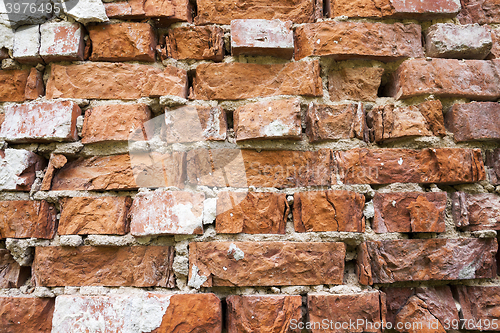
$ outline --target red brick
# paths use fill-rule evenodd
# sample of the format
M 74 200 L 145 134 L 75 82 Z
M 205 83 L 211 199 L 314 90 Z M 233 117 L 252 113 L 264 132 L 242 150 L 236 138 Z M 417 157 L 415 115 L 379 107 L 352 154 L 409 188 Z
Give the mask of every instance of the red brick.
M 379 88 L 384 70 L 383 68 L 374 68 L 361 67 L 357 68 L 347 68 L 329 73 L 328 83 L 331 100 L 336 101 L 344 100 L 367 101 L 375 101 L 377 98 Z
M 391 283 L 407 281 L 454 280 L 489 278 L 495 278 L 497 270 L 495 256 L 498 246 L 496 238 L 463 238 L 459 239 L 413 239 L 378 241 L 369 241 L 361 244 L 358 252 L 357 267 L 358 276 L 360 283 L 365 285 L 383 283 Z
M 29 278 L 31 269 L 28 267 L 21 267 L 14 259 L 11 254 L 9 250 L 5 249 L 0 249 L 0 288 L 18 288 L 22 286 L 27 280 Z
M 133 294 L 98 296 L 61 295 L 56 298 L 52 333 L 64 333 L 77 330 L 83 332 L 95 330 L 96 323 L 106 322 L 105 332 L 130 332 L 135 331 L 163 333 L 172 332 L 193 332 L 220 333 L 222 328 L 222 318 L 221 303 L 218 297 L 213 294 L 180 294 L 170 295 L 149 292 L 142 294 Z M 149 311 L 145 309 L 154 309 L 154 311 Z M 82 319 L 82 314 L 86 315 Z
M 391 61 L 414 57 L 424 57 L 421 40 L 421 27 L 416 24 L 404 25 L 400 23 L 392 24 L 375 23 L 327 21 L 300 26 L 295 29 L 295 60 L 310 56 L 327 56 L 336 60 L 355 59 L 372 59 L 384 61 Z
M 486 153 L 486 166 L 488 166 L 488 170 L 489 176 L 491 183 L 496 185 L 500 183 L 500 150 L 498 147 L 497 149 L 491 150 L 487 150 Z
M 31 71 L 27 70 L 0 70 L 0 102 L 21 102 L 25 101 L 25 95 L 28 77 Z
M 166 38 L 166 45 L 167 55 L 172 58 L 181 60 L 185 59 L 204 60 L 222 61 L 224 54 L 224 32 L 222 28 L 214 26 L 188 26 L 184 27 L 180 27 L 169 30 L 168 35 Z
M 321 232 L 328 231 L 351 232 L 365 232 L 365 219 L 363 215 L 365 200 L 364 196 L 355 192 L 345 191 L 329 191 L 317 191 L 299 192 L 294 194 L 293 216 L 294 218 L 295 232 Z
M 47 165 L 46 160 L 42 157 L 30 151 L 19 149 L 12 149 L 8 148 L 4 150 L 0 150 L 0 164 L 3 168 L 0 168 L 0 190 L 15 191 L 30 191 L 36 177 L 36 171 L 42 171 Z
M 487 26 L 471 25 L 459 25 L 448 23 L 438 24 L 433 25 L 425 31 L 425 36 L 426 56 L 436 58 L 476 59 L 485 59 L 490 52 L 492 45 L 492 36 L 491 31 Z
M 299 99 L 288 99 L 286 100 L 266 101 L 247 104 L 236 109 L 233 116 L 236 141 L 240 141 L 252 139 L 293 139 L 300 140 L 302 132 L 301 121 L 301 111 Z
M 382 288 L 382 291 L 386 293 L 387 305 L 387 323 L 391 323 L 394 328 L 398 322 L 404 323 L 405 322 L 425 322 L 415 316 L 425 315 L 427 320 L 425 323 L 429 323 L 433 325 L 436 321 L 440 321 L 440 327 L 444 333 L 442 325 L 447 322 L 451 324 L 452 321 L 459 321 L 459 316 L 451 290 L 449 286 L 437 286 L 439 287 L 407 288 Z M 418 304 L 415 308 L 416 299 L 419 299 Z M 415 311 L 409 311 L 411 307 Z M 398 314 L 406 314 L 403 316 Z
M 477 60 L 468 60 L 462 61 L 454 59 L 414 59 L 403 62 L 396 71 L 388 85 L 388 94 L 398 99 L 407 98 L 428 94 L 432 94 L 438 97 L 454 97 L 467 98 L 479 100 L 497 100 L 500 96 L 500 80 L 498 76 L 498 68 L 500 65 L 496 60 L 491 61 Z
M 458 142 L 478 140 L 500 140 L 500 104 L 493 102 L 475 102 L 464 104 L 455 104 L 447 113 L 445 119 L 447 129 L 454 134 L 454 140 Z
M 32 268 L 32 275 L 36 286 L 54 287 L 59 286 L 106 286 L 165 287 L 172 288 L 174 284 L 174 277 L 172 268 L 174 249 L 168 246 L 131 246 L 127 247 L 105 246 L 96 247 L 88 246 L 82 246 L 74 248 L 48 246 L 50 247 L 35 247 L 35 257 Z
M 461 313 L 463 317 L 462 322 L 464 322 L 464 328 L 468 330 L 493 331 L 498 331 L 500 318 L 500 287 L 496 286 L 452 286 L 456 292 L 461 308 Z
M 139 104 L 118 104 L 97 106 L 85 112 L 85 116 L 82 133 L 82 143 L 85 144 L 100 142 L 121 141 L 126 141 L 130 139 L 134 131 L 143 128 L 145 122 L 151 119 L 151 113 L 147 105 L 138 103 Z
M 198 193 L 175 191 L 156 191 L 137 195 L 134 199 L 130 214 L 131 218 L 130 227 L 131 234 L 135 236 L 165 235 L 170 234 L 203 234 L 203 210 L 205 197 L 203 193 Z
M 345 252 L 345 244 L 332 242 L 326 243 L 291 242 L 192 242 L 189 246 L 189 262 L 190 266 L 189 285 L 199 288 L 199 286 L 209 287 L 214 286 L 263 286 L 296 285 L 341 284 L 343 280 Z
M 0 60 L 2 60 L 6 59 L 10 57 L 7 49 L 2 47 L 1 49 L 0 47 Z
M 470 194 L 462 192 L 454 192 L 452 198 L 452 215 L 456 226 L 465 228 L 467 230 L 500 230 L 500 195 L 486 193 L 484 194 Z
M 54 206 L 44 201 L 0 201 L 0 239 L 7 238 L 34 238 L 51 239 L 55 234 L 57 228 L 56 219 L 56 211 Z
M 3 333 L 35 332 L 42 333 L 50 333 L 52 328 L 52 320 L 54 309 L 54 299 L 50 298 L 41 298 L 21 296 L 19 297 L 12 297 L 0 296 L 0 325 Z
M 214 2 L 210 0 L 201 0 L 197 2 L 198 15 L 195 19 L 195 24 L 230 24 L 231 20 L 240 19 L 264 19 L 268 20 L 277 19 L 284 21 L 289 20 L 298 23 L 314 22 L 316 18 L 320 18 L 322 16 L 317 14 L 317 11 L 321 12 L 319 5 L 316 1 L 308 0 L 291 0 L 267 2 L 264 3 L 258 0 L 240 0 L 236 1 L 222 0 L 218 2 Z
M 31 68 L 30 73 L 26 81 L 26 86 L 24 96 L 25 94 L 25 100 L 34 100 L 41 96 L 43 96 L 45 92 L 43 77 L 43 73 L 39 71 L 35 68 Z
M 226 191 L 218 193 L 217 199 L 216 218 L 216 233 L 223 233 L 274 234 L 285 234 L 286 224 L 289 211 L 289 207 L 287 203 L 285 194 L 277 193 L 249 192 L 231 192 Z
M 156 39 L 155 32 L 151 25 L 147 23 L 138 23 L 126 22 L 128 23 L 108 24 L 102 24 L 88 27 L 89 35 L 92 42 L 92 53 L 90 57 L 90 61 L 136 61 L 155 62 Z
M 334 333 L 351 332 L 383 332 L 380 328 L 382 323 L 386 318 L 385 294 L 378 291 L 373 291 L 359 294 L 321 295 L 308 294 L 307 299 L 308 318 L 309 322 L 328 323 L 328 328 L 324 327 L 318 328 L 318 326 L 312 328 L 310 332 L 330 332 Z M 335 326 L 335 323 L 355 323 L 348 328 L 350 329 L 341 328 Z M 362 320 L 363 324 L 359 324 Z M 379 326 L 379 329 L 374 328 Z
M 76 234 L 81 235 L 95 234 L 114 235 L 112 234 L 123 235 L 129 231 L 129 226 L 127 220 L 128 210 L 132 202 L 131 198 L 127 197 L 76 197 L 61 199 L 61 216 L 59 221 L 58 230 L 58 235 L 72 235 Z
M 306 132 L 310 142 L 316 142 L 329 140 L 348 139 L 356 138 L 361 140 L 365 139 L 365 130 L 366 126 L 365 119 L 365 111 L 362 103 L 355 104 L 329 105 L 315 104 L 311 103 L 308 108 L 306 116 Z
M 165 111 L 166 133 L 166 139 L 167 143 L 184 143 L 209 140 L 222 141 L 226 140 L 227 130 L 227 117 L 225 111 L 220 107 L 211 107 L 199 105 L 188 105 L 172 110 Z
M 189 183 L 195 185 L 245 187 L 251 186 L 284 188 L 289 187 L 312 186 L 324 186 L 330 183 L 330 151 L 325 149 L 317 151 L 263 151 L 232 149 L 196 149 L 187 153 L 187 178 Z
M 492 45 L 491 52 L 488 56 L 488 59 L 499 59 L 500 57 L 500 29 L 498 28 L 493 28 L 492 30 L 491 28 L 492 38 Z
M 259 332 L 301 332 L 301 330 L 290 328 L 291 323 L 301 321 L 302 317 L 302 296 L 271 296 L 267 295 L 263 296 L 255 295 L 242 296 L 232 295 L 226 298 L 227 306 L 227 333 L 234 333 Z
M 57 170 L 61 168 L 67 163 L 67 159 L 64 155 L 51 153 L 50 159 L 46 170 L 44 176 L 40 190 L 45 191 L 46 191 L 50 190 L 52 181 L 54 174 Z
M 50 77 L 47 86 L 47 99 L 60 98 L 116 99 L 137 99 L 141 97 L 154 97 L 166 95 L 172 95 L 187 98 L 187 74 L 185 70 L 170 66 L 163 69 L 146 65 L 115 63 L 88 63 L 84 64 L 64 66 L 52 64 Z
M 79 107 L 76 103 L 69 101 L 43 101 L 41 102 L 33 102 L 25 104 L 18 104 L 5 107 L 5 119 L 0 131 L 0 135 L 5 141 L 18 143 L 25 142 L 77 141 L 78 139 L 76 125 L 77 117 L 82 113 Z
M 403 193 L 376 193 L 373 199 L 375 214 L 372 224 L 372 228 L 376 233 L 395 232 L 445 232 L 445 211 L 447 199 L 446 192 L 432 193 L 405 192 Z
M 290 21 L 253 19 L 255 20 L 240 19 L 242 20 L 231 20 L 231 51 L 234 56 L 242 55 L 261 56 L 273 56 L 288 59 L 292 58 L 294 50 L 292 22 Z
M 375 149 L 358 148 L 347 151 L 334 152 L 335 162 L 335 170 L 344 184 L 385 184 L 401 182 L 406 183 L 438 183 L 449 184 L 478 182 L 485 179 L 485 172 L 480 149 L 443 148 L 415 150 L 409 149 Z M 335 183 L 335 177 L 331 180 Z
M 460 10 L 460 4 L 453 0 L 435 0 L 431 1 L 403 0 L 381 0 L 377 1 L 369 0 L 357 0 L 353 1 L 345 0 L 334 0 L 332 6 L 333 8 L 330 17 L 344 16 L 353 17 L 393 18 L 409 18 L 425 20 L 450 17 L 455 16 Z
M 371 141 L 380 142 L 409 137 L 430 136 L 446 136 L 446 131 L 444 125 L 442 106 L 441 101 L 428 101 L 417 105 L 406 107 L 396 107 L 392 104 L 374 107 L 367 115 L 367 123 L 369 127 L 370 137 Z
M 186 177 L 186 152 L 174 152 L 170 153 L 146 152 L 143 153 L 139 152 L 130 154 L 130 162 L 135 180 L 136 185 L 139 187 L 150 187 L 154 188 L 163 187 L 174 186 L 178 188 L 184 188 Z
M 462 24 L 478 23 L 481 24 L 491 24 L 500 23 L 500 5 L 497 0 L 461 0 L 462 9 L 458 16 L 459 22 Z
M 318 61 L 285 63 L 284 64 L 264 65 L 258 64 L 236 63 L 208 64 L 201 64 L 196 67 L 196 75 L 193 82 L 193 88 L 189 98 L 207 100 L 215 99 L 222 100 L 231 100 L 278 95 L 289 95 L 322 96 L 322 84 L 320 76 L 320 67 Z
M 74 61 L 80 61 L 84 59 L 84 46 L 85 48 L 84 35 L 81 25 L 78 23 L 60 22 L 43 23 L 40 27 L 41 36 L 40 55 L 45 62 Z
M 129 155 L 115 155 L 109 156 L 84 158 L 82 157 L 70 162 L 59 168 L 52 179 L 50 190 L 113 190 L 136 189 L 137 187 L 132 169 Z
M 167 1 L 159 0 L 130 0 L 127 2 L 105 3 L 106 13 L 109 18 L 130 19 L 157 18 L 162 25 L 169 25 L 174 22 L 181 21 L 192 22 L 192 6 L 188 0 L 171 0 Z

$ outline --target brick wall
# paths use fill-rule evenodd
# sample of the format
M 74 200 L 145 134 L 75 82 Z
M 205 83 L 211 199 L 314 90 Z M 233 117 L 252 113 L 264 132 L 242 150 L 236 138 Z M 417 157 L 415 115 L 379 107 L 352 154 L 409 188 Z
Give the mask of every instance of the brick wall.
M 185 0 L 71 1 L 53 7 L 51 1 L 35 0 L 48 13 L 11 16 L 8 0 L 0 11 L 0 332 L 386 332 L 437 332 L 500 331 L 500 272 L 497 236 L 500 223 L 500 3 L 495 0 L 298 0 L 262 1 L 252 0 Z

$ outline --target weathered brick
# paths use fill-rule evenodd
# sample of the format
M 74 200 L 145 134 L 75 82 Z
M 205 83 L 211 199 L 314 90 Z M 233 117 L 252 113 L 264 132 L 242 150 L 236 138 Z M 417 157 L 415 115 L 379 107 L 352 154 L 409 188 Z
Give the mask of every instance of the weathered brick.
M 175 143 L 184 143 L 211 140 L 222 141 L 226 139 L 227 131 L 227 117 L 225 111 L 220 107 L 211 107 L 199 105 L 188 105 L 172 110 L 165 111 L 166 133 L 166 140 L 168 144 Z
M 486 161 L 485 163 L 488 168 L 489 177 L 492 184 L 496 185 L 500 184 L 500 148 L 496 148 L 498 149 L 491 150 L 487 150 L 486 153 Z
M 18 288 L 22 286 L 26 282 L 30 275 L 31 270 L 30 267 L 21 267 L 14 259 L 11 254 L 9 250 L 5 249 L 0 249 L 0 288 Z
M 216 218 L 216 233 L 236 233 L 259 234 L 285 234 L 286 224 L 289 211 L 289 207 L 287 203 L 285 194 L 277 193 L 249 192 L 231 192 L 226 191 L 218 193 L 217 199 Z
M 85 48 L 84 35 L 81 25 L 78 23 L 60 22 L 51 22 L 40 25 L 41 36 L 40 51 L 40 55 L 44 62 L 69 61 L 80 61 L 84 59 L 84 46 Z
M 82 246 L 74 248 L 49 246 L 50 247 L 35 247 L 35 257 L 32 268 L 32 274 L 36 286 L 54 287 L 59 286 L 104 286 L 165 287 L 172 288 L 174 284 L 174 276 L 172 268 L 174 249 L 169 246 L 128 246 L 124 247 L 108 246 L 93 247 L 89 246 Z
M 224 54 L 224 32 L 222 28 L 214 26 L 189 26 L 185 27 L 180 27 L 169 30 L 168 35 L 166 38 L 166 45 L 167 55 L 172 58 L 181 60 L 186 59 L 205 60 L 222 61 Z
M 345 191 L 317 191 L 299 192 L 294 194 L 293 217 L 296 232 L 320 232 L 329 231 L 352 232 L 365 232 L 365 219 L 363 215 L 363 210 L 365 202 L 364 196 L 355 192 Z
M 310 142 L 316 142 L 329 140 L 348 139 L 358 138 L 362 140 L 366 139 L 365 130 L 366 132 L 365 111 L 362 103 L 355 104 L 353 103 L 349 104 L 335 105 L 315 104 L 311 103 L 308 108 L 306 116 L 306 132 Z
M 184 188 L 186 177 L 186 152 L 171 152 L 173 153 L 143 152 L 132 152 L 130 155 L 130 163 L 132 166 L 133 175 L 135 178 L 135 184 L 139 187 L 150 187 L 154 188 L 163 187 L 174 186 L 178 188 Z
M 130 0 L 127 2 L 121 2 L 105 3 L 106 14 L 109 18 L 130 19 L 156 18 L 161 25 L 169 25 L 174 22 L 183 21 L 192 22 L 192 6 L 188 0 L 171 0 L 167 1 L 161 0 Z
M 463 238 L 459 239 L 413 239 L 378 241 L 369 241 L 361 244 L 358 251 L 357 270 L 360 283 L 367 285 L 382 283 L 392 283 L 406 281 L 452 280 L 491 278 L 496 277 L 496 265 L 495 256 L 498 246 L 496 238 L 486 238 L 482 239 L 472 238 Z
M 231 20 L 231 51 L 234 56 L 242 55 L 261 56 L 273 56 L 288 59 L 292 58 L 294 50 L 293 34 L 292 27 L 293 22 L 289 21 L 254 19 Z
M 293 139 L 300 140 L 302 131 L 301 122 L 301 114 L 300 101 L 297 99 L 288 99 L 284 100 L 266 101 L 246 104 L 236 109 L 233 116 L 234 126 L 236 141 L 240 141 L 252 139 Z
M 424 136 L 446 136 L 446 131 L 444 125 L 442 106 L 441 102 L 439 101 L 428 101 L 420 104 L 407 107 L 396 107 L 392 104 L 374 107 L 367 115 L 367 123 L 369 128 L 370 138 L 371 141 L 380 142 L 402 138 Z
M 492 45 L 491 52 L 488 56 L 488 59 L 499 59 L 500 57 L 500 29 L 498 28 L 493 28 L 491 29 L 492 37 Z
M 81 235 L 97 234 L 112 235 L 125 235 L 129 230 L 129 226 L 127 220 L 128 210 L 131 205 L 132 201 L 129 197 L 76 197 L 72 198 L 66 198 L 61 200 L 61 216 L 59 221 L 58 230 L 58 235 L 72 235 L 76 234 Z
M 295 28 L 295 60 L 301 59 L 308 56 L 328 56 L 336 60 L 355 59 L 372 59 L 386 61 L 391 61 L 414 57 L 424 57 L 421 40 L 421 27 L 416 24 L 404 25 L 400 23 L 390 24 L 379 23 L 347 22 L 326 21 L 317 23 L 303 25 Z
M 290 326 L 293 321 L 298 322 L 302 319 L 302 296 L 284 296 L 280 295 L 274 296 L 267 295 L 263 296 L 255 295 L 240 296 L 232 295 L 226 298 L 227 306 L 227 333 L 234 333 L 267 332 L 299 332 L 302 330 L 296 329 L 291 330 Z
M 500 104 L 493 102 L 475 102 L 463 104 L 455 104 L 447 113 L 445 117 L 446 128 L 454 134 L 454 140 L 458 142 L 478 140 L 500 140 Z
M 415 150 L 409 149 L 377 149 L 357 148 L 346 151 L 339 151 L 334 153 L 335 161 L 334 169 L 339 176 L 341 181 L 346 184 L 385 184 L 401 182 L 418 183 L 438 183 L 449 184 L 478 182 L 485 179 L 485 171 L 480 149 L 443 148 Z M 335 176 L 331 180 L 335 183 Z
M 28 70 L 0 70 L 0 102 L 21 102 L 25 101 L 25 94 L 27 86 L 27 82 L 30 71 Z
M 398 99 L 411 97 L 428 94 L 433 94 L 438 97 L 454 97 L 467 98 L 479 100 L 497 100 L 500 96 L 500 80 L 498 74 L 498 68 L 500 65 L 496 60 L 489 61 L 481 60 L 468 60 L 462 61 L 455 59 L 414 59 L 403 62 L 395 72 L 387 87 L 387 94 Z
M 0 327 L 2 327 L 2 332 L 7 333 L 29 332 L 50 333 L 52 328 L 52 320 L 54 309 L 54 298 L 42 298 L 21 296 L 19 297 L 12 297 L 0 296 Z
M 284 187 L 317 186 L 330 184 L 330 151 L 325 149 L 317 151 L 263 151 L 232 149 L 196 149 L 187 153 L 187 178 L 189 183 L 208 186 L 223 186 L 244 187 L 253 186 L 286 188 Z
M 331 17 L 343 16 L 354 17 L 392 18 L 409 18 L 425 20 L 440 18 L 453 17 L 460 11 L 460 3 L 454 0 L 435 0 L 431 1 L 403 0 L 357 0 L 353 1 L 345 0 L 334 0 L 332 6 Z
M 89 35 L 92 42 L 92 53 L 90 57 L 90 61 L 136 61 L 155 62 L 155 51 L 157 42 L 154 30 L 150 24 L 146 23 L 142 23 L 126 22 L 127 23 L 109 24 L 102 24 L 88 27 Z
M 499 310 L 500 312 L 500 287 L 496 286 L 453 286 L 453 288 L 456 292 L 461 308 L 461 313 L 463 317 L 462 322 L 464 322 L 464 328 L 468 330 L 493 331 L 498 331 L 499 327 L 498 322 L 500 319 Z
M 143 128 L 144 123 L 151 119 L 151 114 L 148 105 L 139 103 L 137 104 L 118 104 L 97 106 L 85 112 L 85 115 L 82 132 L 82 143 L 85 144 L 100 142 L 119 141 L 127 141 L 133 136 L 133 132 Z
M 373 199 L 375 213 L 372 224 L 372 228 L 376 233 L 397 232 L 445 232 L 445 211 L 447 199 L 446 192 L 427 193 L 411 192 L 405 192 L 403 193 L 376 193 Z
M 289 95 L 322 96 L 322 84 L 320 76 L 320 67 L 318 61 L 284 63 L 283 64 L 265 65 L 258 64 L 236 63 L 208 64 L 199 64 L 196 69 L 196 76 L 193 81 L 193 89 L 189 98 L 207 100 L 213 99 L 224 100 L 231 100 L 278 95 Z
M 189 246 L 189 262 L 190 266 L 189 279 L 189 285 L 198 288 L 202 286 L 206 287 L 217 286 L 263 286 L 296 285 L 341 284 L 343 280 L 345 252 L 345 244 L 336 242 L 323 243 L 293 242 L 192 242 Z
M 161 235 L 170 234 L 203 234 L 203 210 L 205 197 L 203 193 L 198 193 L 175 191 L 156 191 L 137 195 L 134 199 L 130 214 L 131 218 L 130 227 L 131 234 L 135 236 Z
M 24 104 L 9 105 L 5 107 L 5 121 L 2 125 L 0 131 L 0 137 L 6 141 L 19 143 L 26 142 L 74 141 L 78 139 L 76 125 L 77 117 L 82 113 L 79 107 L 76 103 L 69 101 L 43 101 Z
M 462 9 L 458 16 L 458 18 L 461 24 L 479 23 L 480 24 L 491 24 L 500 23 L 500 5 L 497 0 L 461 0 Z
M 54 206 L 44 201 L 0 201 L 0 239 L 7 238 L 34 238 L 51 239 L 55 234 L 57 228 L 56 219 L 56 211 Z
M 375 101 L 377 98 L 379 88 L 384 70 L 383 68 L 375 68 L 362 67 L 358 68 L 347 68 L 336 71 L 330 71 L 328 79 L 328 83 L 331 100 L 336 101 L 344 100 L 367 101 Z
M 130 157 L 127 153 L 126 155 L 120 155 L 85 158 L 81 157 L 62 166 L 56 171 L 51 183 L 50 190 L 112 190 L 135 189 L 138 187 L 135 181 L 131 163 Z
M 500 196 L 493 194 L 470 194 L 462 192 L 455 192 L 452 196 L 452 212 L 453 218 L 457 227 L 462 227 L 468 230 L 500 230 Z
M 315 1 L 309 0 L 295 0 L 275 1 L 264 3 L 258 0 L 240 0 L 236 1 L 222 0 L 216 3 L 210 0 L 201 0 L 197 2 L 198 15 L 195 19 L 195 24 L 230 24 L 231 20 L 240 19 L 264 19 L 268 20 L 277 19 L 284 21 L 289 20 L 298 23 L 314 22 L 315 18 L 320 18 L 317 13 L 319 4 Z
M 44 158 L 37 155 L 30 151 L 19 149 L 9 149 L 0 150 L 0 164 L 3 168 L 0 168 L 0 190 L 6 191 L 30 191 L 36 177 L 36 171 L 41 171 L 45 168 L 47 164 Z
M 172 95 L 187 98 L 187 74 L 185 70 L 170 66 L 163 69 L 147 65 L 143 65 L 119 63 L 87 63 L 85 64 L 64 66 L 52 64 L 50 77 L 47 86 L 47 99 L 60 98 L 116 99 L 137 99 L 141 97 L 154 97 L 166 95 Z
M 45 92 L 43 77 L 43 73 L 32 67 L 26 80 L 26 86 L 24 92 L 24 100 L 34 100 L 41 96 L 43 96 Z
M 428 328 L 433 328 L 433 332 L 446 332 L 443 325 L 447 325 L 451 327 L 451 323 L 460 321 L 459 316 L 451 290 L 449 286 L 439 286 L 437 287 L 409 288 L 383 288 L 382 291 L 386 293 L 387 303 L 387 323 L 391 323 L 393 328 L 399 326 L 403 328 L 405 323 L 417 323 L 422 325 L 421 330 Z M 417 325 L 415 328 L 418 331 Z M 403 332 L 403 329 L 398 330 Z
M 426 56 L 436 58 L 476 59 L 485 59 L 490 52 L 492 45 L 492 36 L 489 27 L 480 26 L 476 24 L 472 25 L 457 25 L 449 23 L 433 24 L 425 33 L 425 46 Z
M 372 291 L 358 294 L 324 295 L 320 295 L 308 294 L 307 299 L 308 318 L 310 322 L 328 323 L 328 328 L 315 326 L 310 331 L 314 333 L 319 332 L 330 332 L 334 333 L 351 332 L 383 332 L 380 328 L 382 323 L 386 321 L 386 317 L 385 294 L 378 291 Z M 344 323 L 356 323 L 346 328 Z M 336 323 L 341 323 L 344 327 L 340 329 Z
M 98 296 L 63 295 L 56 298 L 52 333 L 81 332 L 91 331 L 95 329 L 97 323 L 103 323 L 103 331 L 110 332 L 155 332 L 159 333 L 176 332 L 194 333 L 195 332 L 220 333 L 222 328 L 222 318 L 221 303 L 218 297 L 213 294 L 180 294 L 170 295 L 148 292 L 141 294 L 133 294 Z
M 39 54 L 40 42 L 40 25 L 26 25 L 21 27 L 16 30 L 14 35 L 13 56 L 14 59 L 21 63 L 32 63 L 43 62 Z

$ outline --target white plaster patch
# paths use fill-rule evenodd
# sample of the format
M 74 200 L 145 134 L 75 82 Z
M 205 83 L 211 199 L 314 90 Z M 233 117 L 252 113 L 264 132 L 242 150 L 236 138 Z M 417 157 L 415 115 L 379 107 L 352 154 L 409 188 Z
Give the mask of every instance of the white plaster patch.
M 212 224 L 214 221 L 216 217 L 216 205 L 217 199 L 215 198 L 207 198 L 209 199 L 205 199 L 204 203 L 203 218 L 203 224 Z
M 269 124 L 264 127 L 263 130 L 264 135 L 268 137 L 279 137 L 289 135 L 290 131 L 290 127 L 283 123 L 281 120 L 278 119 L 273 121 Z
M 109 20 L 106 14 L 105 8 L 103 2 L 100 0 L 67 0 L 62 3 L 65 13 L 72 17 L 77 21 L 81 23 L 86 24 L 92 22 L 105 22 Z
M 6 26 L 7 25 L 0 24 L 0 48 L 5 48 L 10 50 L 13 49 L 14 39 L 14 33 L 11 28 Z
M 227 255 L 232 255 L 234 259 L 238 261 L 239 260 L 244 259 L 244 252 L 240 249 L 233 243 L 231 243 L 228 250 Z
M 50 22 L 41 25 L 40 28 L 41 35 L 40 56 L 45 57 L 54 55 L 75 58 L 74 61 L 81 54 L 83 57 L 83 45 L 84 47 L 82 30 L 80 24 L 67 22 Z
M 21 174 L 28 168 L 36 163 L 40 159 L 37 155 L 29 151 L 20 149 L 7 149 L 3 151 L 5 155 L 2 159 L 0 156 L 0 190 L 16 190 L 17 185 L 26 185 L 26 179 L 20 177 Z
M 52 333 L 66 333 L 68 332 L 77 333 L 118 332 L 123 333 L 141 333 L 150 332 L 159 327 L 167 310 L 170 303 L 170 295 L 146 293 L 141 295 L 84 296 L 58 296 L 56 300 L 52 323 Z
M 29 26 L 23 26 L 17 29 L 14 35 L 13 56 L 16 60 L 21 61 L 36 61 L 39 57 L 40 34 L 39 25 L 31 25 Z
M 207 281 L 207 277 L 204 276 L 199 274 L 199 270 L 197 266 L 195 265 L 193 265 L 191 271 L 191 278 L 188 282 L 188 286 L 198 289 Z

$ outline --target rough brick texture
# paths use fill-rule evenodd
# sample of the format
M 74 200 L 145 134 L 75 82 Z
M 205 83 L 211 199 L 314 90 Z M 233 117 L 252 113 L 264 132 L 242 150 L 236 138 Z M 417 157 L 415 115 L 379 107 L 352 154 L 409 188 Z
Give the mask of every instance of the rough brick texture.
M 500 197 L 495 194 L 470 194 L 462 192 L 455 192 L 452 197 L 453 201 L 452 206 L 452 212 L 453 218 L 457 227 L 462 227 L 468 230 L 499 230 L 500 226 L 499 211 L 500 213 Z
M 57 228 L 56 219 L 56 211 L 54 206 L 44 201 L 24 201 L 0 201 L 0 239 L 5 238 L 36 238 L 49 239 L 53 237 Z
M 113 63 L 85 63 L 87 64 L 65 66 L 55 65 L 51 66 L 50 78 L 47 84 L 47 98 L 79 98 L 112 99 L 136 99 L 142 97 L 150 97 L 168 95 L 173 95 L 186 98 L 187 92 L 187 76 L 185 70 L 169 66 L 162 70 L 152 66 L 144 65 Z M 97 86 L 95 82 L 101 82 Z
M 0 150 L 0 164 L 2 167 L 0 170 L 0 190 L 7 191 L 30 191 L 36 177 L 36 172 L 41 171 L 45 168 L 46 162 L 44 158 L 27 150 L 17 149 L 9 149 Z
M 37 286 L 55 287 L 60 286 L 103 286 L 166 287 L 172 288 L 174 284 L 172 267 L 174 252 L 173 248 L 168 246 L 137 246 L 123 247 L 109 246 L 103 247 L 83 246 L 75 248 L 49 246 L 51 247 L 37 247 L 35 251 L 35 257 L 32 268 L 33 278 Z
M 446 115 L 445 120 L 447 129 L 453 133 L 455 141 L 460 142 L 478 140 L 500 140 L 500 104 L 493 102 L 474 102 L 463 104 L 455 104 Z
M 415 24 L 405 25 L 398 23 L 394 24 L 372 23 L 337 22 L 321 22 L 300 26 L 295 31 L 295 59 L 301 59 L 307 56 L 328 56 L 338 60 L 358 58 L 378 59 L 384 61 L 396 60 L 413 57 L 422 57 L 423 53 L 421 41 L 421 27 Z
M 296 232 L 313 232 L 332 231 L 355 232 L 365 232 L 365 218 L 363 215 L 363 211 L 365 200 L 363 195 L 354 192 L 344 191 L 310 191 L 294 193 L 294 201 L 293 212 Z
M 18 288 L 24 285 L 30 274 L 30 267 L 21 267 L 14 259 L 11 254 L 9 250 L 4 249 L 0 249 L 0 288 Z
M 189 245 L 190 261 L 189 284 L 194 287 L 207 286 L 258 286 L 281 285 L 294 285 L 300 283 L 304 285 L 331 284 L 341 284 L 344 270 L 345 244 L 332 242 L 328 243 L 286 242 L 194 242 Z M 247 274 L 249 270 L 253 274 Z
M 337 101 L 344 100 L 367 101 L 374 101 L 377 99 L 378 91 L 384 69 L 380 68 L 371 68 L 361 67 L 359 68 L 348 68 L 337 71 L 332 71 L 329 75 L 328 80 L 329 90 L 332 100 Z
M 81 115 L 81 110 L 76 103 L 69 101 L 52 101 L 48 102 L 36 102 L 7 106 L 5 110 L 5 120 L 0 130 L 0 137 L 9 142 L 36 142 L 59 141 L 76 141 L 78 138 L 76 125 L 77 117 Z
M 498 312 L 500 305 L 500 301 L 498 296 L 499 288 L 495 286 L 490 287 L 486 286 L 482 287 L 476 286 L 456 286 L 455 289 L 458 295 L 458 299 L 460 303 L 464 319 L 467 321 L 465 327 L 467 330 L 498 331 Z
M 499 148 L 492 150 L 488 150 L 486 154 L 486 166 L 488 166 L 488 168 L 490 180 L 494 185 L 500 184 L 500 149 Z
M 84 50 L 85 46 L 84 39 L 85 35 L 83 31 L 82 27 L 79 23 L 57 22 L 52 23 L 45 23 L 40 26 L 41 39 L 39 52 L 42 59 L 46 62 L 73 61 L 80 61 L 84 59 Z
M 54 309 L 54 298 L 48 298 L 26 297 L 21 296 L 17 297 L 12 297 L 0 296 L 0 326 L 2 327 L 2 331 L 8 333 L 16 333 L 22 331 L 27 331 L 45 333 L 50 333 L 52 326 L 52 320 Z
M 496 0 L 461 0 L 462 9 L 458 17 L 461 24 L 479 23 L 480 24 L 489 24 L 500 23 L 500 6 Z
M 106 13 L 109 18 L 130 19 L 135 19 L 154 18 L 158 20 L 161 25 L 168 25 L 174 22 L 183 21 L 192 22 L 192 6 L 188 0 L 172 0 L 168 1 L 152 0 L 130 0 L 128 1 L 122 1 L 105 4 Z
M 21 102 L 25 101 L 25 93 L 27 89 L 27 82 L 29 74 L 29 71 L 25 70 L 0 70 L 0 102 Z
M 166 38 L 166 52 L 169 57 L 181 60 L 185 59 L 206 60 L 221 61 L 224 56 L 224 33 L 222 28 L 211 26 L 203 26 L 199 27 L 179 27 L 170 30 Z

